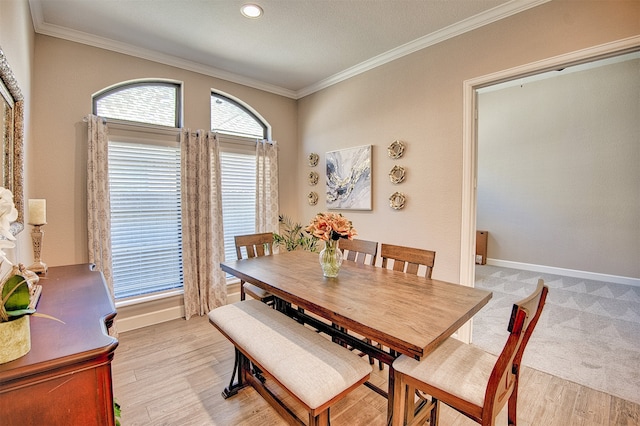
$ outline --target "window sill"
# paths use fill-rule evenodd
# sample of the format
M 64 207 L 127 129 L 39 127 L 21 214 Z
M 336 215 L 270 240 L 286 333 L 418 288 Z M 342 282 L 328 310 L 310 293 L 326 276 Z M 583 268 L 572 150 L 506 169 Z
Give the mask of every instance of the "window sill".
M 122 299 L 116 299 L 115 304 L 116 308 L 121 308 L 123 307 L 136 305 L 145 303 L 169 298 L 183 295 L 184 293 L 183 289 L 175 289 L 167 291 L 149 294 Z
M 169 298 L 176 296 L 180 296 L 184 294 L 183 289 L 175 289 L 168 291 L 132 297 L 123 299 L 117 299 L 115 302 L 115 307 L 119 308 L 136 305 Z M 230 277 L 226 282 L 228 291 L 236 290 L 235 286 L 239 289 L 240 280 L 235 277 Z

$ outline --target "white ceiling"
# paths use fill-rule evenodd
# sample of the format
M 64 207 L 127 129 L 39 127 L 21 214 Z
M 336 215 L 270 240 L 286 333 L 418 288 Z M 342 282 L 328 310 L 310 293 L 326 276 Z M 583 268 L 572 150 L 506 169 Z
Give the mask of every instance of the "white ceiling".
M 247 19 L 240 14 L 240 6 L 252 0 L 29 0 L 35 32 L 136 56 L 236 82 L 296 99 L 407 54 L 543 3 L 550 0 L 253 0 L 264 9 L 264 16 L 256 20 Z

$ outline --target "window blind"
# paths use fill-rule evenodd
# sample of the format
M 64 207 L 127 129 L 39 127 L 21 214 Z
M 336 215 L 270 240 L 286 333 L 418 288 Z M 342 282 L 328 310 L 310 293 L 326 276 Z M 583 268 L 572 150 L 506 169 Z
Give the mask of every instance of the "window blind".
M 116 141 L 109 141 L 109 171 L 111 214 L 111 227 L 114 291 L 116 299 L 179 288 L 183 285 L 180 177 L 180 147 Z
M 221 150 L 220 154 L 221 164 L 221 181 L 225 255 L 226 259 L 237 259 L 234 237 L 238 235 L 250 234 L 255 233 L 256 191 L 256 161 L 255 152 L 240 153 Z

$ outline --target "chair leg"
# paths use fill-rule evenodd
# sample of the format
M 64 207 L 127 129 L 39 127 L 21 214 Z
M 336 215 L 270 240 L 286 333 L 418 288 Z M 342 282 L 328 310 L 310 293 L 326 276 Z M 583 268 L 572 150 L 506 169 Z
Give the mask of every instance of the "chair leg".
M 509 399 L 508 404 L 508 426 L 516 426 L 517 422 L 517 403 L 518 383 L 518 379 L 516 376 L 516 382 L 512 393 Z
M 439 401 L 435 398 L 432 397 L 432 400 L 433 406 L 431 410 L 430 422 L 430 426 L 437 426 L 439 421 L 439 417 L 440 407 Z
M 244 281 L 240 281 L 240 300 L 243 301 L 247 298 L 246 297 L 244 286 Z
M 407 409 L 412 405 L 407 403 L 407 386 L 404 381 L 404 376 L 395 370 L 394 375 L 393 394 L 394 392 L 393 403 L 393 414 L 390 425 L 393 426 L 401 426 L 405 425 L 406 413 Z

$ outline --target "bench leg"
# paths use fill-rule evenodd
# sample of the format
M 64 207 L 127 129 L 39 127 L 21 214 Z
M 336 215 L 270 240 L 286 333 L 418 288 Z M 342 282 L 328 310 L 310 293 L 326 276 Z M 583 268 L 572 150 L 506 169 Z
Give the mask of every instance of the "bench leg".
M 328 407 L 327 409 L 323 411 L 319 414 L 314 416 L 311 412 L 309 415 L 309 426 L 329 426 L 330 424 L 330 410 Z
M 222 395 L 224 399 L 226 399 L 232 396 L 236 395 L 239 390 L 247 386 L 245 379 L 244 381 L 243 368 L 248 370 L 249 366 L 248 367 L 249 360 L 235 347 L 235 356 L 234 367 L 231 379 L 228 387 L 223 390 Z

